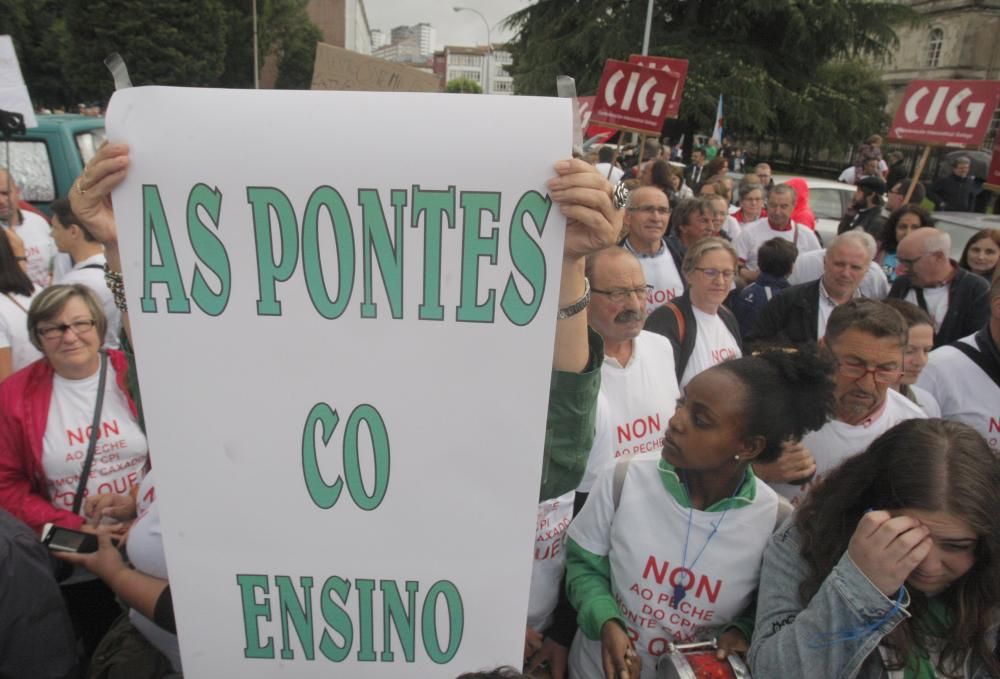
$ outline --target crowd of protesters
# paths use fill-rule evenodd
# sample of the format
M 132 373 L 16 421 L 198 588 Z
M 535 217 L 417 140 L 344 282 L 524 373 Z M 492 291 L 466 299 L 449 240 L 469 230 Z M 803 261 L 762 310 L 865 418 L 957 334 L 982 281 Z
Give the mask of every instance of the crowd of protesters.
M 951 241 L 923 208 L 897 201 L 879 227 L 849 214 L 830 243 L 818 238 L 804 180 L 776 183 L 763 162 L 734 186 L 727 147 L 698 150 L 709 162 L 681 172 L 652 145 L 632 178 L 603 150 L 596 167 L 580 159 L 559 161 L 547 190 L 567 218 L 546 447 L 522 667 L 494 669 L 463 677 L 653 678 L 691 642 L 711 641 L 716 663 L 745 663 L 755 677 L 997 677 L 1000 587 L 1000 231 L 984 230 L 966 243 L 960 261 L 951 259 Z M 180 677 L 182 670 L 155 494 L 154 465 L 146 444 L 110 193 L 128 174 L 129 148 L 114 143 L 99 150 L 44 228 L 21 200 L 14 179 L 4 171 L 0 216 L 0 509 L 0 677 Z M 99 548 L 88 554 L 48 553 L 38 539 L 48 524 L 96 535 Z M 871 159 L 883 160 L 873 137 L 853 165 L 860 193 Z

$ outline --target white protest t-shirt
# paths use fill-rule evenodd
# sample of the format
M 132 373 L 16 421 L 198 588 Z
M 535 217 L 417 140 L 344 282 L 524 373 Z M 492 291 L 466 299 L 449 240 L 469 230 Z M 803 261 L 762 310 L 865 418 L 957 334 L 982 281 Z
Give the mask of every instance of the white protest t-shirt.
M 753 222 L 744 224 L 742 231 L 733 243 L 740 259 L 748 269 L 757 270 L 757 256 L 759 247 L 765 242 L 775 237 L 779 237 L 794 243 L 797 247 L 799 256 L 806 252 L 821 249 L 820 244 L 814 232 L 806 226 L 790 221 L 791 228 L 783 231 L 779 231 L 771 228 L 766 216 Z
M 722 512 L 690 511 L 679 504 L 664 487 L 658 467 L 659 460 L 645 457 L 632 460 L 622 487 L 617 513 L 613 503 L 613 469 L 608 469 L 596 483 L 585 507 L 568 529 L 568 536 L 584 550 L 610 559 L 611 589 L 642 662 L 642 677 L 655 677 L 655 658 L 667 651 L 667 643 L 684 643 L 716 637 L 721 627 L 735 619 L 750 603 L 758 584 L 763 552 L 776 522 L 778 503 L 777 494 L 757 479 L 755 501 L 729 510 L 722 520 Z M 589 640 L 579 630 L 570 651 L 571 676 L 581 679 L 603 679 L 600 640 Z M 675 609 L 671 604 L 675 584 L 684 584 L 687 593 Z M 695 564 L 691 566 L 716 522 L 723 521 Z M 686 563 L 682 563 L 689 518 L 691 524 Z
M 929 418 L 942 418 L 941 408 L 935 397 L 927 390 L 914 384 L 909 387 L 913 397 L 910 401 L 915 401 L 918 406 L 923 410 Z
M 788 279 L 791 286 L 818 280 L 824 272 L 824 259 L 826 250 L 822 249 L 799 254 L 795 261 L 793 269 Z M 868 269 L 858 288 L 861 296 L 871 299 L 881 300 L 886 298 L 890 289 L 887 277 L 880 266 L 873 261 L 869 265 Z
M 731 240 L 734 240 L 742 233 L 743 227 L 737 219 L 732 216 L 733 212 L 738 209 L 734 206 L 730 206 L 730 214 L 726 219 L 722 226 L 721 230 L 729 236 Z
M 27 310 L 30 306 L 31 302 L 41 289 L 36 287 L 33 293 L 30 297 L 14 293 L 0 294 L 0 348 L 10 348 L 13 371 L 17 371 L 44 356 L 37 349 L 31 344 L 27 326 Z
M 668 248 L 664 245 L 659 253 L 651 256 L 638 254 L 626 241 L 626 249 L 635 254 L 642 268 L 646 282 L 653 289 L 647 294 L 646 303 L 646 312 L 650 313 L 660 306 L 681 296 L 684 291 L 684 280 L 675 263 L 672 255 Z
M 43 442 L 42 460 L 49 495 L 53 506 L 71 511 L 89 441 L 89 431 L 92 424 L 100 372 L 90 377 L 74 381 L 54 374 L 53 388 Z M 109 360 L 103 407 L 94 456 L 85 494 L 112 493 L 124 494 L 141 481 L 141 471 L 148 453 L 146 438 L 130 410 L 126 397 L 117 386 L 115 371 Z
M 539 504 L 537 519 L 527 621 L 528 626 L 539 632 L 543 632 L 552 624 L 552 616 L 558 602 L 560 586 L 565 564 L 564 535 L 573 517 L 575 491 L 571 491 L 558 498 L 547 500 Z
M 137 518 L 132 525 L 128 534 L 127 549 L 129 559 L 137 571 L 165 580 L 168 578 L 158 506 L 155 500 L 155 486 L 152 470 L 145 475 L 140 485 L 137 500 Z M 161 628 L 132 607 L 129 612 L 130 621 L 143 635 L 149 641 L 169 659 L 175 672 L 181 671 L 181 661 L 177 636 Z
M 51 228 L 44 218 L 27 210 L 21 210 L 22 223 L 14 227 L 14 232 L 23 240 L 27 261 L 28 275 L 35 285 L 43 288 L 48 286 L 52 281 L 52 271 L 53 259 L 57 253 L 57 248 L 51 234 Z
M 742 353 L 736 339 L 730 332 L 721 318 L 718 314 L 708 314 L 692 306 L 696 321 L 697 329 L 695 345 L 679 384 L 681 388 L 685 387 L 697 374 L 725 360 L 742 357 Z
M 853 425 L 837 420 L 830 420 L 820 429 L 804 436 L 802 441 L 814 457 L 817 469 L 813 478 L 804 485 L 774 483 L 770 486 L 796 505 L 800 498 L 827 473 L 837 467 L 846 459 L 864 451 L 880 435 L 900 422 L 910 419 L 927 417 L 926 413 L 918 406 L 894 389 L 889 388 L 883 408 L 861 424 Z
M 612 184 L 618 184 L 624 176 L 624 171 L 616 166 L 613 166 L 609 163 L 595 163 L 595 169 L 603 176 L 609 179 Z
M 642 331 L 633 341 L 633 353 L 626 366 L 621 366 L 614 358 L 607 356 L 603 364 L 601 390 L 607 400 L 614 458 L 650 452 L 660 453 L 669 418 L 673 415 L 680 392 L 675 373 L 673 350 L 669 340 L 656 333 Z
M 605 467 L 615 462 L 615 448 L 612 438 L 611 411 L 603 388 L 598 392 L 595 417 L 595 433 L 586 468 L 582 480 L 575 491 L 582 493 L 589 493 L 594 483 Z
M 995 452 L 1000 454 L 1000 387 L 977 365 L 959 350 L 950 346 L 943 346 L 931 351 L 929 361 L 918 378 L 917 385 L 929 391 L 939 403 L 942 418 L 965 423 L 980 433 Z M 978 350 L 974 334 L 958 340 Z
M 926 305 L 926 310 L 931 316 L 934 322 L 934 329 L 936 334 L 940 329 L 941 325 L 948 310 L 950 284 L 936 287 L 923 289 L 923 294 Z M 907 301 L 919 306 L 916 294 L 916 289 L 911 287 L 905 298 Z
M 105 281 L 103 267 L 106 261 L 104 253 L 100 253 L 75 264 L 72 269 L 54 280 L 56 284 L 82 284 L 91 289 L 97 296 L 101 304 L 107 319 L 107 331 L 105 335 L 104 346 L 110 348 L 118 348 L 119 344 L 118 338 L 121 325 L 121 314 L 114 302 L 113 296 Z

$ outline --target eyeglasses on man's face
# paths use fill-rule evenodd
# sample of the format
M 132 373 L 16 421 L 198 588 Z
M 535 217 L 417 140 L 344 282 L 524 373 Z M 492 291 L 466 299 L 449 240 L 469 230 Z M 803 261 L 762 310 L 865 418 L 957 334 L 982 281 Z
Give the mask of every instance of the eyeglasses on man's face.
M 642 300 L 652 291 L 653 286 L 649 285 L 633 288 L 623 288 L 607 290 L 602 290 L 591 287 L 591 292 L 598 293 L 607 296 L 609 300 L 615 303 L 622 303 L 634 296 Z
M 917 262 L 926 255 L 921 255 L 914 258 L 902 258 L 897 255 L 897 262 L 898 266 L 902 267 L 908 270 L 913 268 Z
M 629 212 L 638 212 L 647 216 L 655 214 L 661 216 L 668 216 L 671 212 L 670 207 L 649 205 L 640 206 L 628 208 Z
M 898 369 L 877 368 L 870 368 L 862 362 L 837 360 L 837 371 L 844 376 L 854 380 L 859 380 L 867 376 L 868 374 L 872 374 L 876 382 L 889 385 L 897 383 L 904 372 Z

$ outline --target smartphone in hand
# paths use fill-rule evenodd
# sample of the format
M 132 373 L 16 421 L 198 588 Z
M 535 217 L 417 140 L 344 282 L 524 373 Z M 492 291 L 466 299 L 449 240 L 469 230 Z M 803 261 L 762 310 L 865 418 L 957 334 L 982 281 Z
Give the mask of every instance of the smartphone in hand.
M 96 535 L 62 527 L 49 523 L 44 526 L 41 537 L 41 542 L 47 546 L 49 550 L 53 551 L 75 553 L 92 553 L 98 551 L 98 541 Z

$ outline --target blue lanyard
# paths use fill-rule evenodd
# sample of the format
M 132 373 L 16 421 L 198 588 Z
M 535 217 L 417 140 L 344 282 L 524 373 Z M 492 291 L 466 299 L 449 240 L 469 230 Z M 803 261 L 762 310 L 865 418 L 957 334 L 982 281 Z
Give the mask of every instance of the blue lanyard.
M 681 582 L 681 573 L 685 571 L 691 574 L 691 582 L 686 584 L 693 585 L 694 580 L 693 569 L 710 542 L 718 531 L 730 508 L 728 505 L 718 520 L 712 524 L 712 528 L 703 544 L 691 563 L 686 566 L 689 541 L 693 515 L 693 506 L 689 506 L 687 527 L 681 565 L 681 570 L 678 574 L 677 581 L 674 586 L 671 607 L 676 609 L 686 595 L 685 582 Z M 733 500 L 746 481 L 746 469 L 742 478 L 737 485 L 729 499 Z M 690 504 L 690 492 L 685 484 L 685 489 L 688 493 L 688 499 Z

